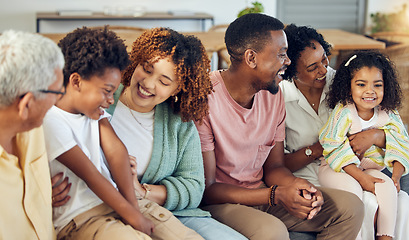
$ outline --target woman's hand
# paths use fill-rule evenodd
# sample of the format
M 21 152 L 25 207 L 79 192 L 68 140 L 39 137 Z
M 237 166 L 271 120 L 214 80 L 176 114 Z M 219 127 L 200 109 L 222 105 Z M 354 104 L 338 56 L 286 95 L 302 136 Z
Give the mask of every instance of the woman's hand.
M 363 172 L 363 173 L 358 181 L 363 189 L 376 195 L 375 192 L 375 183 L 383 183 L 384 181 L 383 179 L 374 177 L 370 175 Z
M 136 192 L 137 198 L 140 199 L 144 197 L 145 195 L 145 190 L 140 183 L 138 179 L 137 172 L 137 161 L 135 156 L 129 155 L 130 163 L 131 167 L 131 171 L 133 179 L 134 188 Z
M 364 131 L 349 136 L 350 145 L 353 150 L 360 160 L 361 159 L 363 158 L 365 152 L 373 145 L 375 145 L 382 148 L 385 144 L 385 135 L 383 130 L 379 129 L 372 129 Z
M 322 146 L 318 140 L 317 142 L 310 146 L 310 149 L 311 147 L 313 153 L 312 154 L 313 159 L 316 159 L 322 156 L 323 152 L 323 150 Z
M 131 155 L 129 155 L 131 170 L 132 175 L 137 177 L 137 162 L 136 157 L 135 157 Z
M 361 186 L 364 190 L 372 193 L 375 194 L 375 183 L 383 183 L 384 181 L 383 179 L 374 177 L 364 172 L 360 169 L 354 164 L 350 164 L 342 168 L 348 174 L 352 176 Z
M 68 177 L 65 178 L 61 183 L 57 184 L 62 179 L 63 175 L 63 173 L 58 173 L 58 174 L 54 176 L 51 178 L 52 190 L 52 206 L 55 207 L 63 206 L 64 205 L 69 201 L 70 197 L 68 194 L 71 186 L 71 183 L 68 182 Z

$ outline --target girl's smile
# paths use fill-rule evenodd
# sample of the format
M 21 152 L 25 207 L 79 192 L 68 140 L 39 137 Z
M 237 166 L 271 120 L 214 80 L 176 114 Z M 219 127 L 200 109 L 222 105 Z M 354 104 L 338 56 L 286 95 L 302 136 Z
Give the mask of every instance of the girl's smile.
M 374 108 L 380 104 L 383 99 L 384 89 L 383 78 L 381 70 L 375 67 L 367 68 L 369 67 L 364 67 L 357 71 L 351 81 L 351 94 L 359 115 L 363 120 L 369 120 L 373 116 Z

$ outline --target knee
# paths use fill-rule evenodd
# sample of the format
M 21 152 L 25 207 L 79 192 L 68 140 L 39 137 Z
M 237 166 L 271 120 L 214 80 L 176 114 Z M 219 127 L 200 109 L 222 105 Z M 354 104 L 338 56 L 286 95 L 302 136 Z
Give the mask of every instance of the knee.
M 377 207 L 378 209 L 378 204 L 376 196 L 372 193 L 367 191 L 364 191 L 363 194 L 363 200 L 362 198 L 365 208 L 366 211 L 372 212 L 371 208 L 372 209 L 374 210 L 372 211 L 376 211 Z
M 285 240 L 289 239 L 289 235 L 288 231 L 286 227 L 282 222 L 278 220 L 270 224 L 265 223 L 261 224 L 258 224 L 257 228 L 253 228 L 253 233 L 248 238 L 252 240 Z
M 332 189 L 326 189 L 325 192 L 331 194 L 324 196 L 324 202 L 326 197 L 328 201 L 333 203 L 333 209 L 329 211 L 331 215 L 337 219 L 342 219 L 342 221 L 348 221 L 352 225 L 361 226 L 364 215 L 364 206 L 362 201 L 355 194 L 345 191 L 338 190 Z
M 339 199 L 337 206 L 340 211 L 340 212 L 346 219 L 350 219 L 347 221 L 352 221 L 356 223 L 359 227 L 361 225 L 363 220 L 364 214 L 364 205 L 362 201 L 354 194 L 348 192 L 344 192 L 342 195 L 342 199 Z

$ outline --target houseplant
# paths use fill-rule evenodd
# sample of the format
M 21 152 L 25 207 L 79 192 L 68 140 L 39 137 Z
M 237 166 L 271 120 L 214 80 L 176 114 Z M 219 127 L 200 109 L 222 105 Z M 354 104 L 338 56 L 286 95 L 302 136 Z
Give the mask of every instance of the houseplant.
M 261 2 L 255 1 L 256 2 L 252 2 L 253 7 L 247 7 L 239 12 L 238 15 L 238 17 L 240 17 L 246 14 L 251 13 L 260 13 L 264 12 L 264 8 Z
M 409 24 L 408 17 L 407 6 L 408 5 L 404 4 L 401 9 L 396 12 L 388 13 L 379 12 L 373 13 L 370 15 L 372 22 L 372 26 L 371 31 L 372 33 L 381 32 L 408 32 L 409 34 Z

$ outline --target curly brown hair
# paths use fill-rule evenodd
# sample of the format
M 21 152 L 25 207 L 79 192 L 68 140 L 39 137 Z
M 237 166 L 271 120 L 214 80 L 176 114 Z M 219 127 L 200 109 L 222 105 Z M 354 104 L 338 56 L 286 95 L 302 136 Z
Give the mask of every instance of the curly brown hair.
M 63 53 L 65 60 L 65 65 L 63 70 L 64 80 L 64 86 L 67 86 L 71 74 L 76 72 L 86 80 L 95 75 L 103 75 L 107 68 L 117 68 L 122 71 L 127 67 L 130 62 L 124 41 L 117 36 L 115 32 L 109 30 L 106 25 L 103 29 L 91 29 L 86 27 L 78 28 L 65 36 L 64 38 L 59 41 L 58 45 Z
M 122 82 L 125 88 L 130 86 L 132 76 L 135 70 L 138 65 L 153 60 L 157 61 L 161 59 L 169 57 L 176 66 L 175 71 L 179 85 L 178 89 L 179 93 L 176 95 L 179 101 L 175 102 L 174 97 L 170 97 L 166 100 L 175 113 L 180 113 L 183 122 L 192 120 L 201 122 L 204 117 L 208 114 L 208 96 L 213 90 L 209 77 L 210 67 L 210 61 L 206 52 L 200 40 L 193 36 L 186 35 L 186 36 L 168 28 L 154 28 L 144 32 L 134 43 L 130 55 L 131 64 L 125 70 L 123 74 Z

